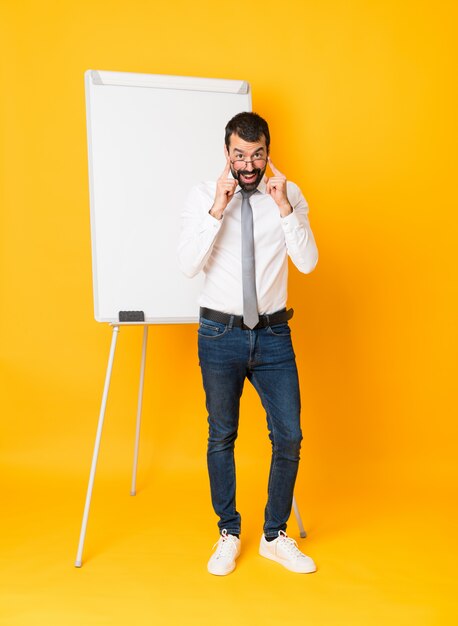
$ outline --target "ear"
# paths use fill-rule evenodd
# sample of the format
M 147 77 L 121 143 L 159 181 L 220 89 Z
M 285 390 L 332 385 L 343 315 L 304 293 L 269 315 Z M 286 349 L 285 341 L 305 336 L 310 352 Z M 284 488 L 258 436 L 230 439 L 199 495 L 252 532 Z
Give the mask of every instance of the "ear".
M 229 153 L 226 145 L 224 142 L 224 153 L 226 158 L 229 157 Z

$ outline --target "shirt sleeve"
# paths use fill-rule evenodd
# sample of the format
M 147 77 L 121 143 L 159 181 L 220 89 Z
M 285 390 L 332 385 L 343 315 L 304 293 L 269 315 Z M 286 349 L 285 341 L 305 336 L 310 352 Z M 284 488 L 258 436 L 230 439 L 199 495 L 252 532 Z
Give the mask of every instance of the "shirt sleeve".
M 184 209 L 181 215 L 181 225 L 178 249 L 178 261 L 181 271 L 187 276 L 191 278 L 198 274 L 203 268 L 210 255 L 215 241 L 224 219 L 219 220 L 208 214 L 213 202 L 200 186 L 196 186 L 190 192 L 185 203 Z
M 285 238 L 288 254 L 295 266 L 303 273 L 310 273 L 315 267 L 318 261 L 318 251 L 308 218 L 309 207 L 302 193 L 296 184 L 288 181 L 288 197 L 293 208 L 292 213 L 282 218 L 281 223 Z

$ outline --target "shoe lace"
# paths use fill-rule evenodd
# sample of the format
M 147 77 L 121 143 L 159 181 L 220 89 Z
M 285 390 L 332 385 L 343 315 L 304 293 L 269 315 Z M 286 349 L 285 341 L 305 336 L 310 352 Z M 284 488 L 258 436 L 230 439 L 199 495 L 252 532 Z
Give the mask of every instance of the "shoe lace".
M 296 541 L 292 538 L 287 536 L 287 535 L 284 531 L 280 530 L 279 533 L 279 540 L 283 549 L 287 551 L 292 557 L 297 558 L 304 558 L 305 556 L 300 550 Z
M 228 535 L 226 530 L 224 529 L 221 534 L 220 539 L 214 544 L 213 548 L 217 547 L 217 550 L 215 554 L 215 559 L 224 558 L 231 555 L 236 551 L 236 538 L 231 535 Z

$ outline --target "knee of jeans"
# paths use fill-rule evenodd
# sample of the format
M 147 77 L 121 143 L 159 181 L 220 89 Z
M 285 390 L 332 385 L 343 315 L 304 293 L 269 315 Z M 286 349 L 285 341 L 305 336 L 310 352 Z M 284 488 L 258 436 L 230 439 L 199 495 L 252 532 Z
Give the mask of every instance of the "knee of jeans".
M 222 433 L 214 432 L 210 429 L 208 440 L 208 453 L 217 452 L 226 450 L 230 450 L 234 448 L 235 441 L 237 437 L 237 430 L 227 433 Z
M 274 452 L 275 452 L 285 458 L 293 460 L 298 460 L 300 456 L 301 443 L 302 439 L 302 433 L 300 431 L 293 433 L 289 433 L 280 437 L 276 437 L 273 443 Z

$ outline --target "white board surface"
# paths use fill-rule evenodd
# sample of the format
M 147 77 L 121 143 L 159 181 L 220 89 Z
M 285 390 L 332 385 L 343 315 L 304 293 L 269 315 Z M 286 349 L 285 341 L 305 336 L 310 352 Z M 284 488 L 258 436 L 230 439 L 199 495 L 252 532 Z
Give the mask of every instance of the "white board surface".
M 196 322 L 198 318 L 198 298 L 202 285 L 202 274 L 190 280 L 180 272 L 177 260 L 179 219 L 186 197 L 192 186 L 204 180 L 216 180 L 224 167 L 224 127 L 237 112 L 252 110 L 249 84 L 243 81 L 87 70 L 85 76 L 87 116 L 94 307 L 95 319 L 101 322 L 119 322 L 119 311 L 144 311 L 146 323 L 181 323 Z

